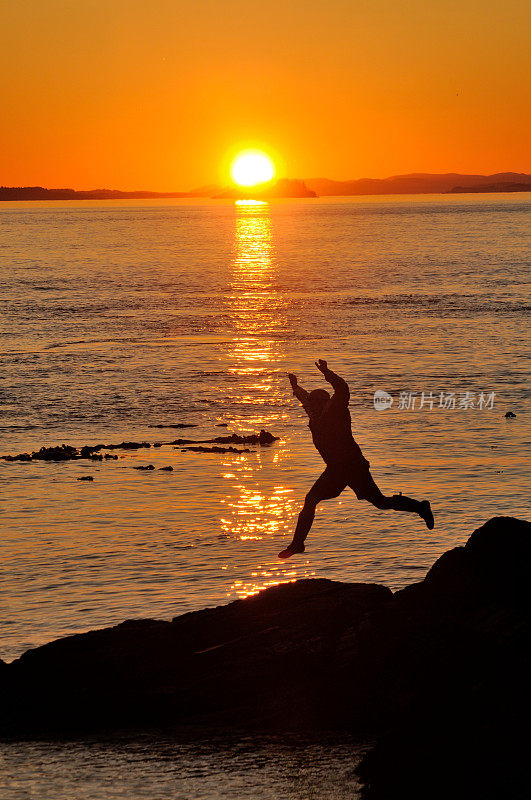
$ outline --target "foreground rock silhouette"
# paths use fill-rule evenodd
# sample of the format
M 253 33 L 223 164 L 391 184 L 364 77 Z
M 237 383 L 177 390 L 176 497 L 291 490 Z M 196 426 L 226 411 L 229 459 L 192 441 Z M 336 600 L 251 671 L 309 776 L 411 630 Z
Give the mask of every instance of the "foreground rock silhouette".
M 254 597 L 179 617 L 170 622 L 147 620 L 130 621 L 108 629 L 65 638 L 28 652 L 10 665 L 0 664 L 0 680 L 4 697 L 1 730 L 5 736 L 50 733 L 63 735 L 102 728 L 190 723 L 253 726 L 278 729 L 339 728 L 378 740 L 360 767 L 368 798 L 518 798 L 527 796 L 529 776 L 528 760 L 530 651 L 529 592 L 531 573 L 531 523 L 499 516 L 475 531 L 465 546 L 448 551 L 435 563 L 423 581 L 394 594 L 386 587 L 308 579 L 271 588 Z

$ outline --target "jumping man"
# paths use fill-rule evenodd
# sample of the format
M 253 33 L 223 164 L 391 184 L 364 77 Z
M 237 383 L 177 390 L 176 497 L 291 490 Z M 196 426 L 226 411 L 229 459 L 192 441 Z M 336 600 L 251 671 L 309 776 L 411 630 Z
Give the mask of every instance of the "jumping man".
M 384 496 L 376 484 L 369 470 L 370 464 L 364 457 L 352 434 L 350 413 L 348 408 L 350 392 L 347 383 L 327 367 L 327 362 L 321 359 L 315 364 L 334 391 L 332 397 L 325 389 L 318 389 L 308 392 L 298 385 L 296 375 L 288 374 L 294 396 L 300 401 L 309 417 L 309 424 L 314 444 L 327 466 L 306 496 L 303 507 L 299 515 L 292 543 L 279 554 L 279 558 L 286 559 L 305 550 L 304 543 L 313 522 L 317 505 L 323 500 L 335 498 L 348 486 L 354 491 L 358 499 L 370 502 L 378 509 L 389 509 L 416 513 L 424 520 L 428 529 L 434 529 L 434 520 L 429 501 L 418 501 L 402 495 Z

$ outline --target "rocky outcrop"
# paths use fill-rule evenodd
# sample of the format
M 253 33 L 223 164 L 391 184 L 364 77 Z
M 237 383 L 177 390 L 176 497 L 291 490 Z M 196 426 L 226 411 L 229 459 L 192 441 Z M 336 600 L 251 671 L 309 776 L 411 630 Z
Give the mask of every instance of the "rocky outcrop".
M 216 453 L 221 454 L 225 453 L 242 454 L 251 452 L 250 448 L 235 448 L 231 446 L 225 447 L 216 446 L 206 447 L 202 445 L 190 446 L 182 448 L 182 452 Z
M 354 640 L 367 615 L 392 602 L 392 592 L 385 587 L 318 580 L 304 580 L 274 587 L 258 595 L 223 606 L 180 616 L 172 621 L 132 620 L 111 628 L 61 639 L 30 651 L 9 666 L 9 707 L 3 713 L 3 730 L 67 731 L 98 727 L 195 722 L 226 725 L 231 723 L 278 727 L 325 726 L 338 721 L 336 685 L 329 677 L 339 669 L 346 675 L 353 647 L 344 644 Z
M 62 639 L 31 651 L 0 671 L 5 699 L 2 715 L 2 733 L 11 735 L 39 731 L 66 733 L 91 728 L 190 723 L 288 728 L 345 728 L 361 737 L 377 737 L 377 743 L 359 768 L 369 799 L 445 797 L 520 798 L 528 785 L 526 749 L 530 713 L 529 692 L 530 657 L 529 592 L 531 573 L 531 524 L 500 516 L 473 533 L 466 545 L 443 554 L 422 581 L 396 593 L 377 585 L 339 583 L 326 580 L 304 580 L 274 587 L 246 600 L 181 616 L 170 622 L 147 620 L 129 621 L 112 628 Z
M 151 424 L 147 426 L 153 428 L 157 428 L 161 429 L 166 428 L 180 429 L 198 427 L 198 425 L 194 423 L 163 423 L 159 424 Z
M 381 671 L 380 681 L 390 711 L 380 740 L 365 759 L 359 771 L 368 786 L 366 796 L 372 800 L 395 798 L 486 798 L 511 800 L 528 796 L 531 775 L 529 758 L 531 647 L 529 587 L 531 583 L 531 523 L 502 517 L 493 519 L 472 534 L 466 545 L 449 551 L 436 562 L 422 582 L 396 593 L 394 605 L 372 622 L 368 649 L 379 649 L 389 668 Z
M 127 442 L 125 441 L 118 444 L 109 444 L 85 445 L 79 448 L 69 445 L 63 444 L 58 446 L 42 447 L 37 451 L 30 453 L 23 453 L 15 455 L 9 455 L 1 456 L 0 458 L 6 461 L 65 461 L 81 459 L 101 460 L 106 459 L 111 459 L 115 460 L 119 456 L 108 454 L 101 454 L 100 450 L 135 450 L 152 447 L 149 442 Z
M 0 456 L 0 459 L 11 462 L 16 461 L 24 462 L 37 461 L 48 461 L 53 462 L 86 459 L 101 461 L 106 460 L 116 460 L 119 456 L 108 453 L 101 454 L 101 450 L 136 450 L 154 447 L 160 447 L 164 444 L 175 445 L 198 445 L 206 443 L 251 444 L 263 446 L 269 446 L 280 438 L 262 429 L 258 434 L 243 435 L 233 434 L 203 440 L 177 439 L 170 442 L 157 442 L 152 444 L 146 441 L 139 442 L 133 441 L 126 441 L 116 444 L 85 445 L 79 448 L 66 444 L 48 447 L 43 446 L 36 452 Z M 237 451 L 231 448 L 224 450 L 217 448 L 202 448 L 198 447 L 195 452 L 250 452 L 249 450 Z M 195 425 L 181 424 L 153 427 L 196 427 Z M 188 450 L 195 450 L 191 446 Z
M 169 444 L 176 445 L 194 445 L 194 447 L 187 447 L 186 450 L 195 450 L 201 452 L 224 452 L 226 451 L 214 448 L 201 448 L 200 445 L 211 443 L 218 444 L 245 444 L 258 445 L 266 447 L 279 440 L 279 438 L 262 429 L 258 434 L 242 435 L 232 434 L 201 440 L 193 440 L 180 438 L 173 441 Z M 243 451 L 233 451 L 236 452 L 250 452 L 247 450 Z

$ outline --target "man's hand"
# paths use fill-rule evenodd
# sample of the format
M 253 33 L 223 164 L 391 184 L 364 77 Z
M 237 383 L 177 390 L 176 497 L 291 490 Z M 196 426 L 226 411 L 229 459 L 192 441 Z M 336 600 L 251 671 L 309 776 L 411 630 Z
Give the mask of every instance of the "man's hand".
M 349 387 L 345 380 L 329 369 L 326 360 L 320 359 L 314 363 L 322 374 L 327 382 L 331 384 L 334 389 L 334 396 L 341 396 L 347 403 L 349 398 Z
M 295 390 L 298 384 L 297 379 L 297 378 L 294 374 L 290 373 L 288 373 L 288 378 L 290 382 L 292 389 Z

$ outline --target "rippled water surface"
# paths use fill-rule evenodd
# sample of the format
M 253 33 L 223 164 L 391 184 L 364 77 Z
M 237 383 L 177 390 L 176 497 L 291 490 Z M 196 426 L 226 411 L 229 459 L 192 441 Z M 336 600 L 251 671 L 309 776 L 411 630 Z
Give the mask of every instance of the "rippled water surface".
M 159 448 L 118 452 L 116 462 L 0 463 L 2 498 L 0 656 L 9 661 L 27 648 L 71 632 L 112 624 L 131 617 L 165 617 L 246 595 L 262 587 L 303 576 L 381 582 L 395 588 L 418 579 L 443 551 L 465 541 L 473 529 L 495 514 L 529 516 L 528 374 L 529 278 L 526 237 L 529 201 L 520 195 L 280 201 L 268 204 L 205 202 L 3 204 L 0 210 L 0 243 L 3 352 L 0 382 L 2 455 L 64 442 L 76 445 L 140 440 L 165 443 Z M 275 555 L 289 540 L 301 499 L 324 467 L 312 446 L 303 412 L 291 396 L 285 373 L 293 370 L 310 390 L 323 384 L 312 362 L 322 356 L 350 382 L 354 432 L 383 491 L 432 499 L 437 528 L 430 534 L 416 516 L 378 511 L 349 493 L 320 506 L 305 555 L 281 564 Z M 281 437 L 275 445 L 242 454 L 192 453 L 167 443 L 179 436 L 200 439 L 231 432 L 256 432 L 262 427 Z M 465 391 L 477 406 L 480 394 L 495 392 L 494 408 L 458 408 Z M 375 411 L 372 395 L 377 388 L 389 391 L 395 400 L 391 409 Z M 399 408 L 399 392 L 416 393 L 416 409 Z M 456 392 L 457 409 L 439 407 L 441 393 Z M 173 472 L 134 470 L 148 464 L 174 467 Z M 186 430 L 151 427 L 179 422 L 198 425 Z M 510 408 L 518 417 L 504 419 Z M 91 474 L 93 482 L 75 480 Z
M 317 738 L 290 735 L 270 736 L 223 734 L 206 735 L 199 732 L 192 737 L 188 734 L 171 738 L 166 734 L 141 734 L 63 742 L 38 741 L 2 744 L 0 756 L 0 796 L 12 800 L 169 800 L 319 800 L 357 800 L 360 795 L 355 769 L 363 751 L 356 742 L 348 737 L 321 736 Z

